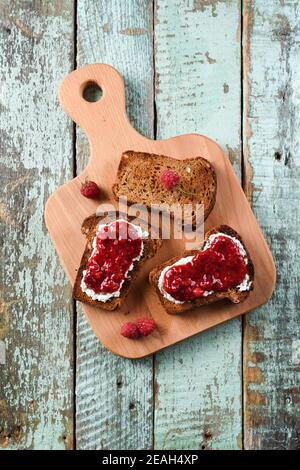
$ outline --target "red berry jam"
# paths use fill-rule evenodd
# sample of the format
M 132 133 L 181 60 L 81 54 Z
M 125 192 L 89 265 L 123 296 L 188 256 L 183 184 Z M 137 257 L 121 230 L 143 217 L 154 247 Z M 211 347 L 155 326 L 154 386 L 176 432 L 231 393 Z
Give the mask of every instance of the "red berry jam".
M 100 226 L 95 241 L 95 248 L 88 262 L 84 278 L 84 282 L 87 288 L 91 289 L 96 293 L 112 293 L 119 290 L 134 260 L 142 254 L 142 240 L 140 234 L 133 224 L 120 220 L 109 224 Z
M 163 281 L 163 290 L 176 300 L 184 302 L 191 301 L 203 296 L 206 291 L 223 291 L 238 285 L 243 281 L 248 271 L 246 262 L 234 240 L 228 237 L 220 235 L 213 240 L 209 248 L 196 254 L 191 261 L 181 265 L 172 266 L 165 273 Z

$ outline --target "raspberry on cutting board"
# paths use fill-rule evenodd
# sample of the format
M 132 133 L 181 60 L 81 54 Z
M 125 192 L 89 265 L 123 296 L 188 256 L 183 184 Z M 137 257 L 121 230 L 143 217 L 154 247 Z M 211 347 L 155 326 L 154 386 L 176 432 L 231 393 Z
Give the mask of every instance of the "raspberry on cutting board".
M 121 335 L 127 338 L 134 339 L 138 338 L 140 335 L 139 329 L 138 329 L 137 325 L 131 322 L 126 322 L 121 328 Z
M 143 336 L 147 336 L 149 335 L 155 330 L 157 326 L 154 320 L 153 320 L 149 318 L 141 318 L 136 321 L 136 324 L 140 334 Z
M 100 195 L 100 191 L 98 186 L 94 181 L 90 181 L 86 179 L 85 180 L 84 182 L 81 182 L 81 186 L 80 190 L 81 194 L 87 198 L 96 198 Z

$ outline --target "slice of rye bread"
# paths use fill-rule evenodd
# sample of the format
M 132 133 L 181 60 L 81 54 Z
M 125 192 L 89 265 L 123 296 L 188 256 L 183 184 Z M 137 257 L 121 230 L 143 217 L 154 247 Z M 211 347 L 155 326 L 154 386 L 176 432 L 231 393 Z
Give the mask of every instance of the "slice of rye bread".
M 225 291 L 219 291 L 205 297 L 198 298 L 193 301 L 186 302 L 183 304 L 177 304 L 172 302 L 165 298 L 159 288 L 158 284 L 160 275 L 163 269 L 172 265 L 180 259 L 187 256 L 195 256 L 200 250 L 192 250 L 184 252 L 182 255 L 174 257 L 161 265 L 155 268 L 150 272 L 149 277 L 150 282 L 155 288 L 160 301 L 165 309 L 170 314 L 178 314 L 190 309 L 218 301 L 225 298 L 229 299 L 232 303 L 239 303 L 245 300 L 248 296 L 251 290 L 253 290 L 254 272 L 254 267 L 249 254 L 239 234 L 229 226 L 225 225 L 216 227 L 206 233 L 202 249 L 204 248 L 206 241 L 210 235 L 218 233 L 223 233 L 236 238 L 241 242 L 247 254 L 248 262 L 247 266 L 248 268 L 248 274 L 252 282 L 249 290 L 240 292 L 237 288 L 232 288 Z
M 214 168 L 207 160 L 201 157 L 191 158 L 180 160 L 162 155 L 151 154 L 129 150 L 123 153 L 121 159 L 118 170 L 116 183 L 112 187 L 113 193 L 116 198 L 127 197 L 128 204 L 143 204 L 150 208 L 151 204 L 166 204 L 170 205 L 178 203 L 182 206 L 184 204 L 192 204 L 192 223 L 196 224 L 196 204 L 204 204 L 204 218 L 206 219 L 213 208 L 215 203 L 217 186 L 217 180 Z M 168 190 L 160 183 L 160 173 L 166 169 L 173 169 L 180 177 L 180 181 L 172 190 Z
M 104 217 L 104 215 L 100 216 L 94 214 L 84 220 L 81 229 L 82 233 L 86 236 L 87 240 L 86 246 L 80 264 L 73 289 L 73 296 L 76 300 L 110 311 L 114 310 L 120 307 L 127 296 L 133 284 L 146 260 L 154 256 L 157 250 L 161 245 L 161 239 L 151 239 L 149 232 L 149 237 L 143 240 L 143 253 L 139 261 L 134 263 L 134 267 L 132 271 L 130 271 L 130 277 L 122 284 L 121 293 L 119 297 L 113 297 L 106 302 L 95 300 L 88 296 L 81 288 L 81 283 L 83 272 L 91 255 L 93 249 L 92 242 L 96 234 L 96 230 L 98 225 Z M 128 217 L 128 222 L 134 221 L 137 226 L 136 218 Z M 117 218 L 122 218 L 122 216 Z

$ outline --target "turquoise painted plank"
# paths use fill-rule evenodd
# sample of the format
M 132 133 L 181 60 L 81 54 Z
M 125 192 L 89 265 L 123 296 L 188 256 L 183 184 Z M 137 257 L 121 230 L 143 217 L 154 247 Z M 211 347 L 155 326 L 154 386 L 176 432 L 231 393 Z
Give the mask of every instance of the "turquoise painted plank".
M 78 304 L 76 396 L 76 421 L 77 449 L 147 449 L 152 447 L 153 419 L 153 393 L 152 388 L 153 370 L 151 357 L 140 361 L 131 361 L 114 356 L 103 347 L 90 329 Z M 149 137 L 153 137 L 153 106 L 152 1 L 129 0 L 125 2 L 121 0 L 114 0 L 94 2 L 83 0 L 78 3 L 78 48 L 77 63 L 78 67 L 88 63 L 101 62 L 110 64 L 117 68 L 125 79 L 126 91 L 127 111 L 135 127 L 141 132 Z M 77 129 L 77 158 L 78 170 L 84 167 L 88 159 L 89 151 L 87 142 L 81 131 Z
M 190 2 L 185 0 L 173 2 L 157 0 L 155 19 L 155 45 L 157 124 L 159 137 L 164 138 L 178 133 L 191 132 L 202 133 L 216 140 L 224 149 L 229 156 L 238 175 L 240 175 L 240 162 L 241 146 L 240 71 L 241 67 L 240 56 L 241 24 L 240 1 L 236 0 L 214 1 L 205 2 L 201 1 Z
M 300 399 L 299 374 L 300 370 L 299 285 L 299 259 L 300 237 L 299 233 L 300 161 L 299 148 L 300 96 L 299 92 L 300 80 L 299 58 L 300 52 L 300 3 L 296 0 L 283 1 L 263 0 L 245 1 L 244 10 L 244 34 L 245 56 L 244 62 L 245 130 L 245 174 L 249 197 L 252 201 L 254 211 L 271 247 L 277 267 L 277 286 L 271 301 L 265 306 L 248 316 L 245 325 L 245 448 L 250 449 L 299 449 L 300 418 Z
M 155 43 L 157 138 L 166 138 L 173 135 L 194 132 L 205 134 L 218 141 L 231 158 L 236 172 L 240 174 L 241 131 L 240 72 L 240 1 L 234 1 L 176 1 L 156 0 L 154 39 Z M 237 319 L 157 354 L 155 362 L 155 379 L 157 392 L 155 406 L 155 448 L 160 449 L 234 449 L 242 447 L 241 384 L 241 320 Z
M 1 2 L 0 55 L 0 96 L 1 118 L 0 124 L 1 194 L 0 207 L 1 259 L 0 306 L 0 339 L 5 347 L 5 355 L 0 362 L 0 448 L 11 449 L 64 449 L 73 447 L 73 348 L 72 319 L 73 313 L 70 287 L 53 248 L 44 224 L 44 204 L 51 193 L 61 184 L 72 177 L 73 166 L 72 153 L 72 125 L 58 104 L 56 92 L 59 81 L 73 68 L 73 2 L 16 2 Z

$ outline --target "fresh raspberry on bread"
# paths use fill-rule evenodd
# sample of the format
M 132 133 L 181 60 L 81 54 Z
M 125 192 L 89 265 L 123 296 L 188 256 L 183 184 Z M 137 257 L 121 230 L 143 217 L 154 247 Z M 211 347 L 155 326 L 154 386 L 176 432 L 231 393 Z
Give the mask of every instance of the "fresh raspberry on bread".
M 184 204 L 191 204 L 192 208 L 192 223 L 196 224 L 196 215 L 197 209 L 196 204 L 203 204 L 204 208 L 204 218 L 206 218 L 212 210 L 214 206 L 216 197 L 217 183 L 216 175 L 213 167 L 210 162 L 200 156 L 195 158 L 189 158 L 181 160 L 162 155 L 151 154 L 129 150 L 123 153 L 120 162 L 117 174 L 116 182 L 113 186 L 113 193 L 116 198 L 126 197 L 129 204 L 143 204 L 149 208 L 154 204 L 162 205 L 167 203 L 170 207 L 174 204 L 178 204 L 183 207 Z

